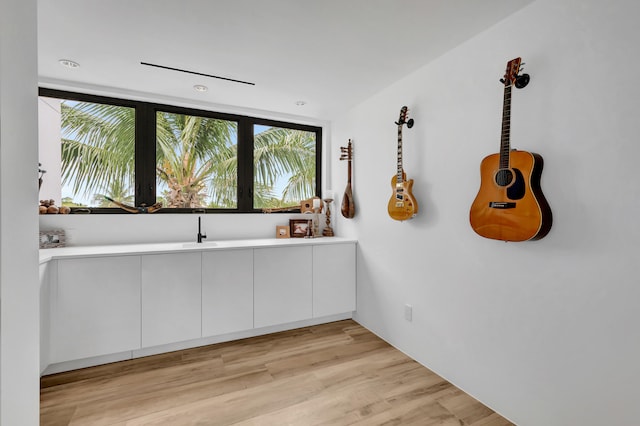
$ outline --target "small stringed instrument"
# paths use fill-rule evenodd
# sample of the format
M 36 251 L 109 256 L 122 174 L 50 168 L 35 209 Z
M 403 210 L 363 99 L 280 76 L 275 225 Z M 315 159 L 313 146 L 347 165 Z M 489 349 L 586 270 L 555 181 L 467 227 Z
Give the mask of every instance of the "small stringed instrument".
M 263 213 L 286 212 L 290 212 L 300 210 L 300 213 L 314 213 L 314 209 L 313 205 L 314 203 L 314 199 L 319 200 L 321 199 L 318 197 L 313 197 L 308 199 L 302 200 L 299 205 L 293 206 L 280 207 L 272 208 L 263 208 L 262 211 Z M 323 209 L 322 203 L 320 201 L 318 209 L 318 213 L 321 213 Z
M 340 160 L 346 160 L 348 163 L 348 181 L 343 197 L 341 207 L 341 211 L 342 215 L 346 218 L 353 218 L 355 215 L 355 204 L 353 198 L 351 182 L 352 172 L 352 163 L 353 155 L 352 142 L 350 138 L 347 147 L 340 147 L 341 151 L 341 155 Z
M 406 123 L 408 128 L 413 127 L 413 118 L 407 121 L 408 111 L 407 105 L 401 108 L 399 119 L 396 123 L 398 126 L 398 134 L 397 139 L 398 143 L 397 158 L 397 173 L 393 177 L 391 181 L 393 192 L 388 204 L 388 212 L 390 217 L 395 220 L 402 221 L 415 217 L 418 212 L 418 204 L 412 193 L 413 179 L 407 180 L 403 165 L 402 140 L 402 126 Z
M 539 154 L 510 149 L 511 92 L 514 84 L 518 88 L 525 87 L 529 80 L 528 74 L 518 75 L 522 58 L 517 58 L 508 62 L 503 82 L 504 88 L 502 128 L 500 152 L 486 157 L 482 160 L 480 168 L 481 182 L 479 191 L 470 209 L 470 223 L 476 233 L 486 238 L 507 241 L 521 241 L 542 239 L 549 232 L 552 222 L 551 210 L 540 188 L 540 181 L 543 165 L 543 159 Z
M 122 209 L 130 213 L 154 213 L 162 208 L 162 203 L 158 202 L 150 206 L 146 206 L 145 203 L 138 207 L 125 204 L 117 201 L 105 195 L 104 198 Z

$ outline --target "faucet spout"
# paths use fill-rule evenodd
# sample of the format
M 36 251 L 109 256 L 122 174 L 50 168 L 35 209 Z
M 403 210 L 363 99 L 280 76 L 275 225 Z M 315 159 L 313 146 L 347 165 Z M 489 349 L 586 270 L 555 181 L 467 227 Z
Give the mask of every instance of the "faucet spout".
M 199 215 L 198 220 L 198 230 L 197 239 L 197 243 L 202 243 L 202 240 L 207 238 L 206 234 L 202 234 L 201 229 L 201 218 Z

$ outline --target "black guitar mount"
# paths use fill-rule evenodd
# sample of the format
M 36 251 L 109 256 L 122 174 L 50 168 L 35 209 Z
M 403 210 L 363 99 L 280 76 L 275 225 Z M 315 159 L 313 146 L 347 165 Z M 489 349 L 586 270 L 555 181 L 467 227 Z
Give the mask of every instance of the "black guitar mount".
M 408 128 L 412 128 L 414 124 L 414 120 L 415 119 L 411 118 L 405 122 L 399 122 L 401 121 L 393 122 L 397 125 L 399 125 L 406 124 Z
M 516 88 L 521 89 L 527 86 L 530 81 L 530 75 L 526 73 L 524 73 L 516 76 L 515 85 Z M 500 82 L 504 84 L 505 83 L 505 79 L 500 79 Z M 524 63 L 522 63 L 520 67 L 520 70 L 522 70 Z

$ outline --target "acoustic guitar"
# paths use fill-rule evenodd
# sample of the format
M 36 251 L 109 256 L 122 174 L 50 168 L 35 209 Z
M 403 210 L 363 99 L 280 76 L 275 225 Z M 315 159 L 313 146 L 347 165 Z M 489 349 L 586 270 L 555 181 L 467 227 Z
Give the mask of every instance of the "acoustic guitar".
M 500 80 L 504 84 L 503 113 L 500 152 L 483 158 L 480 166 L 481 182 L 479 191 L 470 209 L 470 221 L 472 229 L 479 235 L 486 238 L 507 241 L 521 241 L 542 239 L 549 232 L 552 222 L 551 210 L 541 190 L 540 181 L 543 165 L 543 158 L 538 154 L 525 151 L 511 150 L 510 145 L 510 129 L 512 86 L 522 88 L 527 84 L 529 78 L 527 74 L 519 76 L 521 57 L 508 61 L 504 78 Z
M 388 212 L 390 217 L 395 220 L 402 221 L 415 217 L 418 212 L 418 204 L 412 193 L 413 179 L 407 180 L 406 174 L 403 168 L 402 128 L 405 123 L 409 129 L 413 126 L 413 118 L 407 121 L 408 111 L 407 105 L 401 108 L 399 119 L 396 123 L 398 127 L 398 135 L 397 139 L 398 143 L 397 160 L 397 173 L 392 177 L 391 184 L 393 192 L 388 203 Z
M 340 160 L 346 160 L 348 163 L 348 181 L 343 197 L 341 207 L 341 211 L 342 215 L 346 218 L 353 218 L 355 215 L 355 205 L 352 192 L 352 165 L 353 153 L 352 142 L 350 138 L 347 147 L 340 147 L 341 151 L 341 155 Z

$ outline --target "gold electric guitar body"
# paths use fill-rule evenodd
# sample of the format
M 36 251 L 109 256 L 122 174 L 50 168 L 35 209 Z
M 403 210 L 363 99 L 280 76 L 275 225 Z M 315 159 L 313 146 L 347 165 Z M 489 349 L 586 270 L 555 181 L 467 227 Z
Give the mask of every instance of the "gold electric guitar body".
M 388 214 L 393 220 L 404 221 L 413 218 L 418 212 L 418 204 L 412 193 L 413 179 L 406 180 L 406 173 L 402 170 L 402 181 L 398 183 L 398 176 L 394 175 L 391 182 L 393 193 L 388 203 Z

